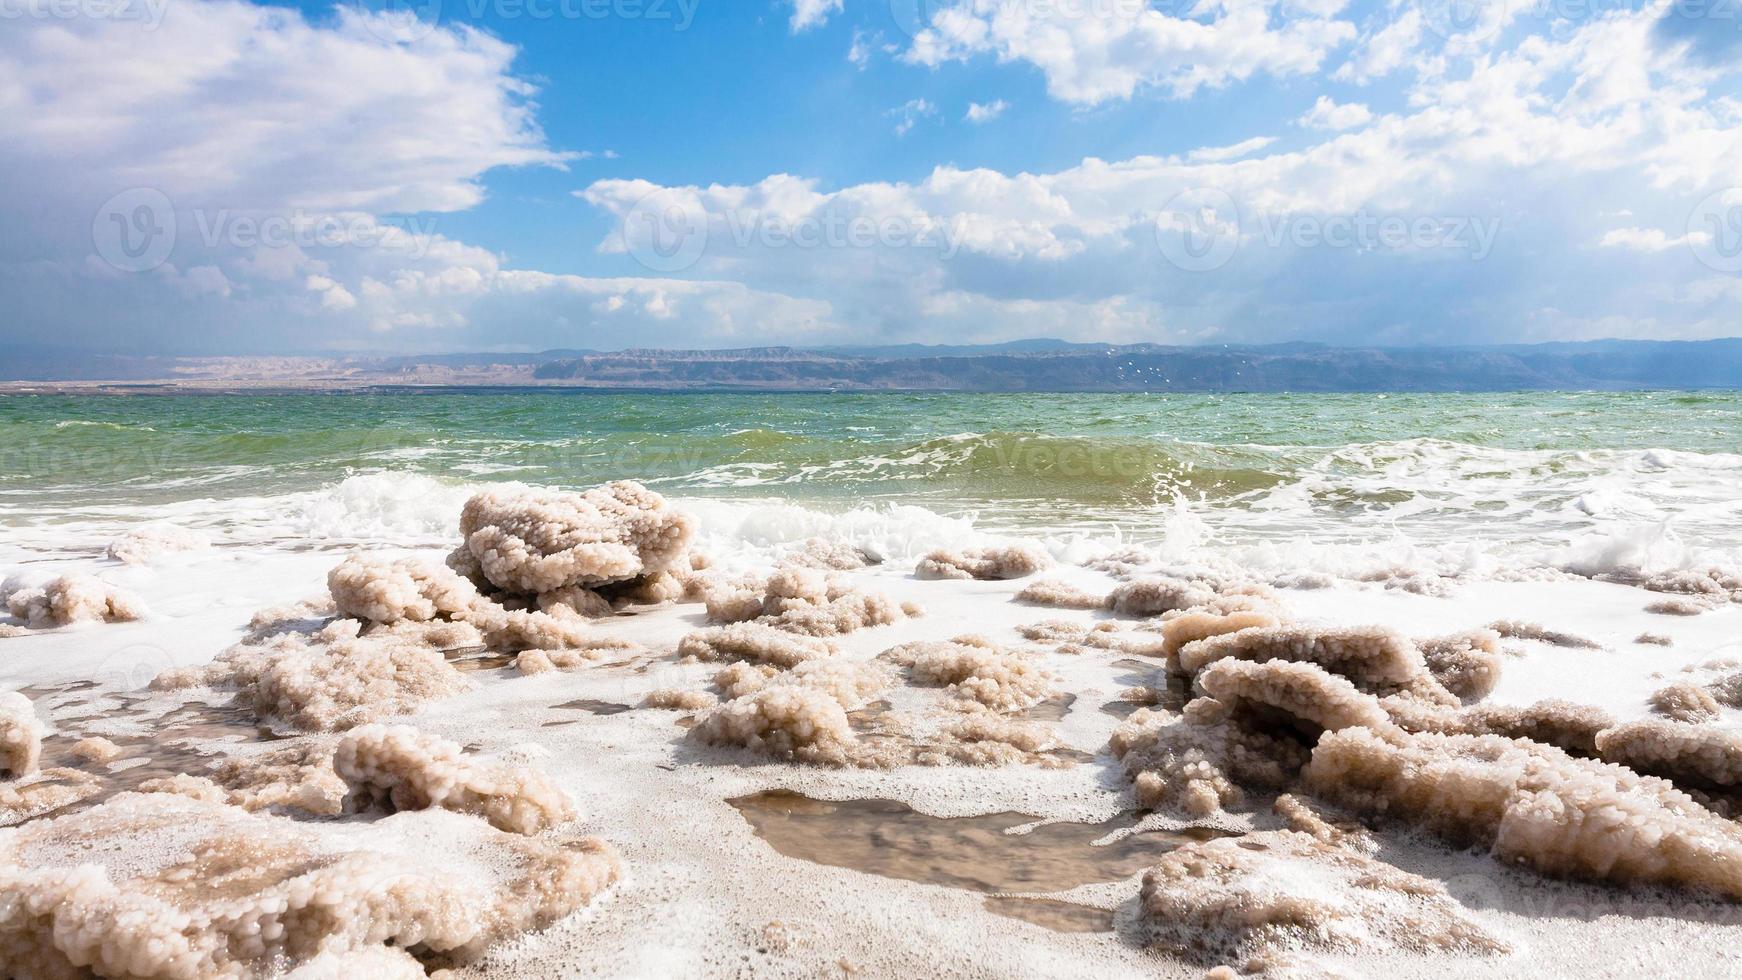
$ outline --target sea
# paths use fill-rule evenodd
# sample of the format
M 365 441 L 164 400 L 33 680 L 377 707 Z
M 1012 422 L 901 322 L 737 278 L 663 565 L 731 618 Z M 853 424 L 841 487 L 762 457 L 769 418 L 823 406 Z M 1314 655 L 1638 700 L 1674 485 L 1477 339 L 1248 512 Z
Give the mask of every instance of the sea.
M 1339 574 L 1375 564 L 1416 563 L 1440 572 L 1541 565 L 1587 574 L 1735 563 L 1742 537 L 1742 393 L 1726 392 L 1423 394 L 588 394 L 534 393 L 222 396 L 0 396 L 0 554 L 80 552 L 135 524 L 165 522 L 200 530 L 234 546 L 311 548 L 446 540 L 458 502 L 481 484 L 508 482 L 569 489 L 629 478 L 710 513 L 712 528 L 746 542 L 772 545 L 819 534 L 849 538 L 891 557 L 978 535 L 1040 537 L 1061 551 L 1126 543 L 1182 554 L 1208 549 L 1274 570 L 1317 569 Z

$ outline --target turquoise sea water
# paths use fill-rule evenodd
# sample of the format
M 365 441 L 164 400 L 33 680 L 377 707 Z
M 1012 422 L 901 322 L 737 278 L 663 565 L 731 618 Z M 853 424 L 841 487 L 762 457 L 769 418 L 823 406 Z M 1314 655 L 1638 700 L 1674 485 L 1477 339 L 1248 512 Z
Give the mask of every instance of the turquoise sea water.
M 901 503 L 994 526 L 1157 528 L 1187 507 L 1222 535 L 1310 534 L 1359 538 L 1398 532 L 1418 541 L 1551 537 L 1602 524 L 1667 525 L 1688 540 L 1733 547 L 1742 534 L 1742 393 L 1651 393 L 1136 395 L 713 395 L 503 394 L 0 398 L 0 526 L 34 527 L 96 515 L 146 519 L 203 502 L 259 501 L 333 488 L 360 477 L 417 478 L 452 487 L 500 479 L 565 487 L 633 477 L 674 496 L 787 501 L 828 510 Z

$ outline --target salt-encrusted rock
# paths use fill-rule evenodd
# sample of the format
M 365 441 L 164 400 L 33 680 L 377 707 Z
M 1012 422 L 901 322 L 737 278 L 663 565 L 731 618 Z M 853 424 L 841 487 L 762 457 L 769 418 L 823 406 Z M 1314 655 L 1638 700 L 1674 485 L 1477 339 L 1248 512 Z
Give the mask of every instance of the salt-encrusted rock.
M 588 588 L 631 581 L 688 564 L 686 554 L 696 526 L 690 516 L 670 507 L 664 498 L 635 482 L 612 483 L 583 493 L 544 492 L 519 489 L 491 489 L 472 497 L 464 507 L 459 525 L 467 558 L 457 570 L 464 574 L 474 570 L 495 587 L 512 593 L 536 595 L 578 586 Z

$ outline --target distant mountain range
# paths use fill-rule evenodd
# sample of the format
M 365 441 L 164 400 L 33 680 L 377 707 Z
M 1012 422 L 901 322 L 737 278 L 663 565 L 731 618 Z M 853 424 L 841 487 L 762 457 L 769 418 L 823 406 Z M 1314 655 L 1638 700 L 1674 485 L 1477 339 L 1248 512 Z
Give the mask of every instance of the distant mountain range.
M 1081 344 L 1035 339 L 987 346 L 779 347 L 721 350 L 550 351 L 536 354 L 336 355 L 298 357 L 98 358 L 15 357 L 0 366 L 3 391 L 110 390 L 121 392 L 414 389 L 527 387 L 581 390 L 1118 392 L 1619 390 L 1657 388 L 1742 388 L 1742 338 L 1692 342 L 1614 341 L 1473 347 L 1353 348 L 1299 343 L 1263 346 L 1185 346 Z

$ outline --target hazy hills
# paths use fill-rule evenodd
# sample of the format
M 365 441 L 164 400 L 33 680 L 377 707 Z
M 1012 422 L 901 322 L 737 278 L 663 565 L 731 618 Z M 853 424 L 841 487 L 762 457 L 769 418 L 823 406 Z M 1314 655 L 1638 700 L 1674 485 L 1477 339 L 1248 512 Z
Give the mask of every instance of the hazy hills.
M 1080 344 L 1038 339 L 991 346 L 922 346 L 803 349 L 556 351 L 533 354 L 180 358 L 102 358 L 65 362 L 53 357 L 16 357 L 0 366 L 6 390 L 202 391 L 207 390 L 337 390 L 474 387 L 532 387 L 574 389 L 825 391 L 1456 391 L 1742 387 L 1742 338 L 1694 342 L 1610 341 L 1479 347 L 1349 348 L 1304 344 L 1198 347 Z

